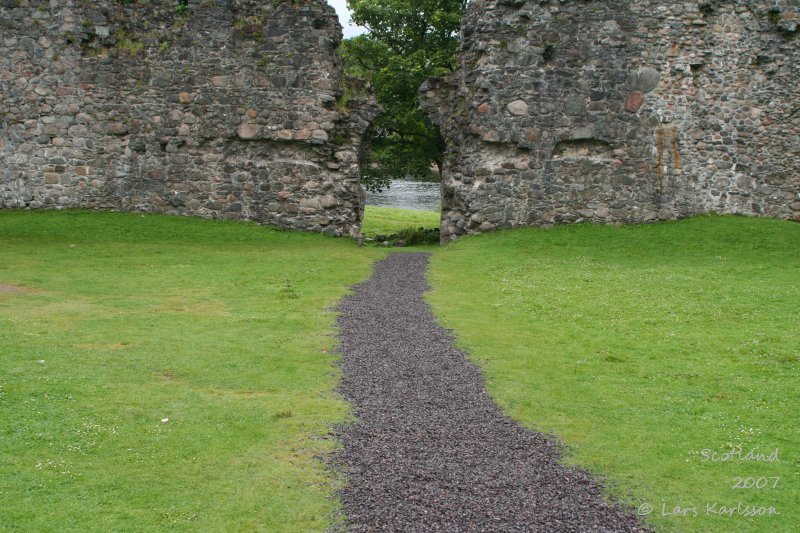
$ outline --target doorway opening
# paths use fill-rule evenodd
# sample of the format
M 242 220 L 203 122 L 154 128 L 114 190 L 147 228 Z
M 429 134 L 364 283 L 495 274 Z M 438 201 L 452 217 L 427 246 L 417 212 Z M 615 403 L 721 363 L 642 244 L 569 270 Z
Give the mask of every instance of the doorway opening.
M 438 245 L 441 213 L 441 181 L 429 181 L 393 180 L 389 188 L 379 192 L 368 191 L 362 228 L 365 241 L 387 246 Z

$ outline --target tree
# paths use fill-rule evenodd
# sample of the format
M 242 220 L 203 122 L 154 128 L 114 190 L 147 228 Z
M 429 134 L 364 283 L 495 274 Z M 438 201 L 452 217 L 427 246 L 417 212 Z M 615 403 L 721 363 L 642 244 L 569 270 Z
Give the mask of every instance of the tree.
M 432 163 L 441 169 L 445 144 L 438 130 L 419 109 L 418 89 L 427 78 L 449 74 L 456 68 L 455 55 L 459 44 L 458 33 L 463 12 L 467 0 L 348 0 L 354 22 L 367 28 L 369 33 L 344 41 L 341 52 L 346 71 L 351 76 L 366 80 L 373 88 L 378 101 L 385 113 L 378 118 L 372 128 L 370 163 L 365 170 L 364 183 L 367 188 L 374 190 L 386 187 L 391 179 L 422 178 L 430 176 Z

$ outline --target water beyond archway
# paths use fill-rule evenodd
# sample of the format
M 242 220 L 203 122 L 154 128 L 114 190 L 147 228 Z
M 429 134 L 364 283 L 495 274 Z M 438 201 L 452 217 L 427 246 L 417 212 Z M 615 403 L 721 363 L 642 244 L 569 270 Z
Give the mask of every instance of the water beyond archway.
M 440 198 L 441 182 L 423 182 L 403 180 L 394 180 L 390 189 L 377 193 L 367 192 L 366 205 L 373 206 L 398 208 L 404 209 L 437 211 L 440 207 Z

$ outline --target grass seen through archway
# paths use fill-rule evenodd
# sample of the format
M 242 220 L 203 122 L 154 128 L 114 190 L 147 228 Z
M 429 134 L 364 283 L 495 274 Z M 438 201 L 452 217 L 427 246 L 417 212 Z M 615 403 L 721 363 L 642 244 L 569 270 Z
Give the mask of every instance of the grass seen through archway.
M 362 231 L 365 237 L 371 241 L 377 240 L 384 242 L 402 240 L 412 245 L 434 245 L 439 243 L 438 232 L 440 221 L 440 213 L 436 211 L 402 209 L 385 207 L 366 206 Z

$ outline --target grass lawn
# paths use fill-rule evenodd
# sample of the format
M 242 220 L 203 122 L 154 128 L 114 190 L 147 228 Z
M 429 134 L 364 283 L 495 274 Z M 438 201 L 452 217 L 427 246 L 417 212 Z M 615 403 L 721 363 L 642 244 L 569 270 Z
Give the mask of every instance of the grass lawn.
M 438 228 L 440 223 L 440 213 L 434 211 L 412 210 L 371 206 L 367 206 L 365 210 L 364 222 L 362 228 L 362 233 L 369 238 L 380 234 L 388 236 L 399 233 L 404 229 L 433 228 Z
M 288 531 L 324 530 L 338 505 L 331 497 L 335 481 L 317 457 L 332 450 L 329 425 L 345 420 L 348 408 L 335 394 L 333 314 L 329 310 L 346 292 L 348 286 L 368 276 L 372 262 L 384 254 L 376 248 L 358 248 L 353 242 L 300 233 L 281 232 L 247 224 L 127 214 L 0 211 L 0 530 L 57 531 L 181 530 Z
M 330 525 L 338 504 L 332 496 L 336 481 L 317 458 L 332 449 L 329 426 L 346 418 L 348 408 L 333 392 L 336 382 L 332 307 L 350 286 L 369 275 L 371 264 L 386 252 L 318 235 L 272 230 L 248 224 L 130 214 L 0 211 L 0 530 L 210 530 L 321 531 Z M 456 331 L 459 342 L 485 370 L 491 395 L 514 417 L 530 427 L 554 433 L 567 445 L 567 460 L 605 476 L 617 496 L 649 513 L 653 524 L 670 531 L 797 531 L 800 521 L 800 224 L 733 217 L 701 217 L 679 222 L 619 228 L 582 225 L 500 232 L 465 238 L 433 253 L 429 299 L 444 325 Z M 367 207 L 366 235 L 395 233 L 407 227 L 437 227 L 438 213 Z M 739 460 L 731 449 L 768 455 L 778 449 L 778 462 Z M 746 506 L 774 510 L 781 515 L 743 517 Z
M 622 228 L 583 225 L 509 231 L 464 238 L 434 256 L 430 276 L 434 290 L 428 297 L 444 326 L 455 330 L 460 343 L 486 371 L 489 392 L 511 416 L 533 428 L 556 434 L 566 444 L 568 461 L 604 475 L 617 495 L 649 516 L 653 524 L 671 531 L 800 531 L 800 224 L 734 217 L 700 217 L 684 221 Z M 778 461 L 741 460 L 731 449 L 768 456 L 778 449 Z M 774 510 L 780 515 L 745 516 L 747 506 Z

